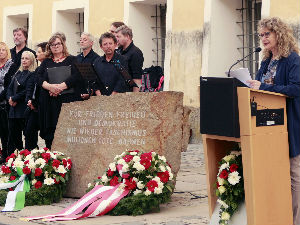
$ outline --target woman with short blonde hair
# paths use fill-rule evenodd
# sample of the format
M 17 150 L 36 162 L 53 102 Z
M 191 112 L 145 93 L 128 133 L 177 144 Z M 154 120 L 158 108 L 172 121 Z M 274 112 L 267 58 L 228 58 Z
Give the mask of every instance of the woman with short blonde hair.
M 261 41 L 264 48 L 263 55 L 263 60 L 255 80 L 249 82 L 251 88 L 281 93 L 290 97 L 286 99 L 287 115 L 287 119 L 289 142 L 290 170 L 292 188 L 292 201 L 294 225 L 300 225 L 300 137 L 299 133 L 300 127 L 300 62 L 299 49 L 293 34 L 292 30 L 289 25 L 277 17 L 263 19 L 259 23 L 258 30 Z

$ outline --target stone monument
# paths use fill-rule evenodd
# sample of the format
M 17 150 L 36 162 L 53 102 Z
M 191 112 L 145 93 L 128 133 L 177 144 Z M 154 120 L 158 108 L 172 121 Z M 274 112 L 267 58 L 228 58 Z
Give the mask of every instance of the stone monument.
M 179 92 L 157 92 L 155 93 L 128 93 L 118 94 L 111 96 L 96 96 L 86 101 L 74 102 L 63 105 L 59 118 L 52 147 L 52 150 L 60 151 L 71 157 L 73 162 L 72 175 L 67 188 L 66 196 L 71 197 L 82 197 L 85 193 L 88 184 L 98 177 L 102 175 L 109 164 L 114 159 L 115 155 L 120 154 L 126 150 L 142 150 L 146 152 L 153 150 L 159 154 L 165 156 L 168 162 L 172 165 L 172 170 L 176 176 L 180 166 L 182 148 L 187 145 L 187 138 L 184 138 L 184 128 L 187 123 L 183 108 L 183 93 Z

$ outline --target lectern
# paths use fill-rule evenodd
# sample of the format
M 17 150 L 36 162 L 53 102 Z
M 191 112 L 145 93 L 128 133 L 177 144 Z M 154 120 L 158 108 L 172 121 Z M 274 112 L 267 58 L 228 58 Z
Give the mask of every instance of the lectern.
M 244 184 L 245 192 L 245 199 L 247 214 L 247 225 L 293 225 L 292 206 L 290 170 L 286 109 L 286 96 L 271 92 L 256 90 L 245 87 L 236 87 L 240 133 L 240 137 L 227 136 L 216 134 L 216 132 L 203 134 L 203 143 L 205 156 L 207 179 L 207 183 L 209 210 L 211 216 L 214 210 L 217 198 L 215 194 L 215 189 L 214 185 L 218 171 L 218 163 L 237 142 L 241 144 L 243 163 Z M 201 98 L 205 98 L 205 93 L 202 92 Z M 202 121 L 208 118 L 201 118 L 200 125 Z M 206 107 L 202 103 L 200 107 Z

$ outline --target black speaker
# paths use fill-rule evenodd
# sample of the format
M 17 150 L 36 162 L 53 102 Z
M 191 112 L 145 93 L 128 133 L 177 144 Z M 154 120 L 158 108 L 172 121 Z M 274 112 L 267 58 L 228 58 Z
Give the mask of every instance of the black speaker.
M 221 77 L 200 77 L 200 132 L 203 134 L 210 134 L 222 136 L 233 137 L 240 138 L 239 116 L 238 107 L 237 91 L 237 87 L 245 87 L 247 86 L 235 78 Z

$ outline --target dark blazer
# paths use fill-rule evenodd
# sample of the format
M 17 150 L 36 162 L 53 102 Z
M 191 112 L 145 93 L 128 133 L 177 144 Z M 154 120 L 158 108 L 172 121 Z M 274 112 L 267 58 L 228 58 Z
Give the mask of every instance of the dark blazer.
M 296 52 L 292 52 L 288 57 L 283 57 L 279 60 L 278 65 L 276 71 L 276 75 L 274 79 L 274 85 L 262 83 L 259 90 L 263 90 L 280 93 L 290 97 L 286 99 L 287 105 L 287 117 L 289 137 L 289 149 L 290 157 L 297 157 L 300 153 L 300 57 Z M 256 76 L 256 80 L 260 81 L 264 73 L 266 73 L 271 57 L 261 62 L 261 66 Z
M 25 101 L 26 93 L 26 89 L 27 83 L 29 79 L 33 73 L 28 71 L 18 71 L 12 79 L 9 86 L 7 90 L 7 102 L 11 96 L 12 100 L 17 103 L 15 107 L 10 107 L 8 117 L 11 118 L 24 118 L 24 113 L 27 106 L 27 104 Z M 19 85 L 16 85 L 16 79 L 17 80 L 17 84 Z

